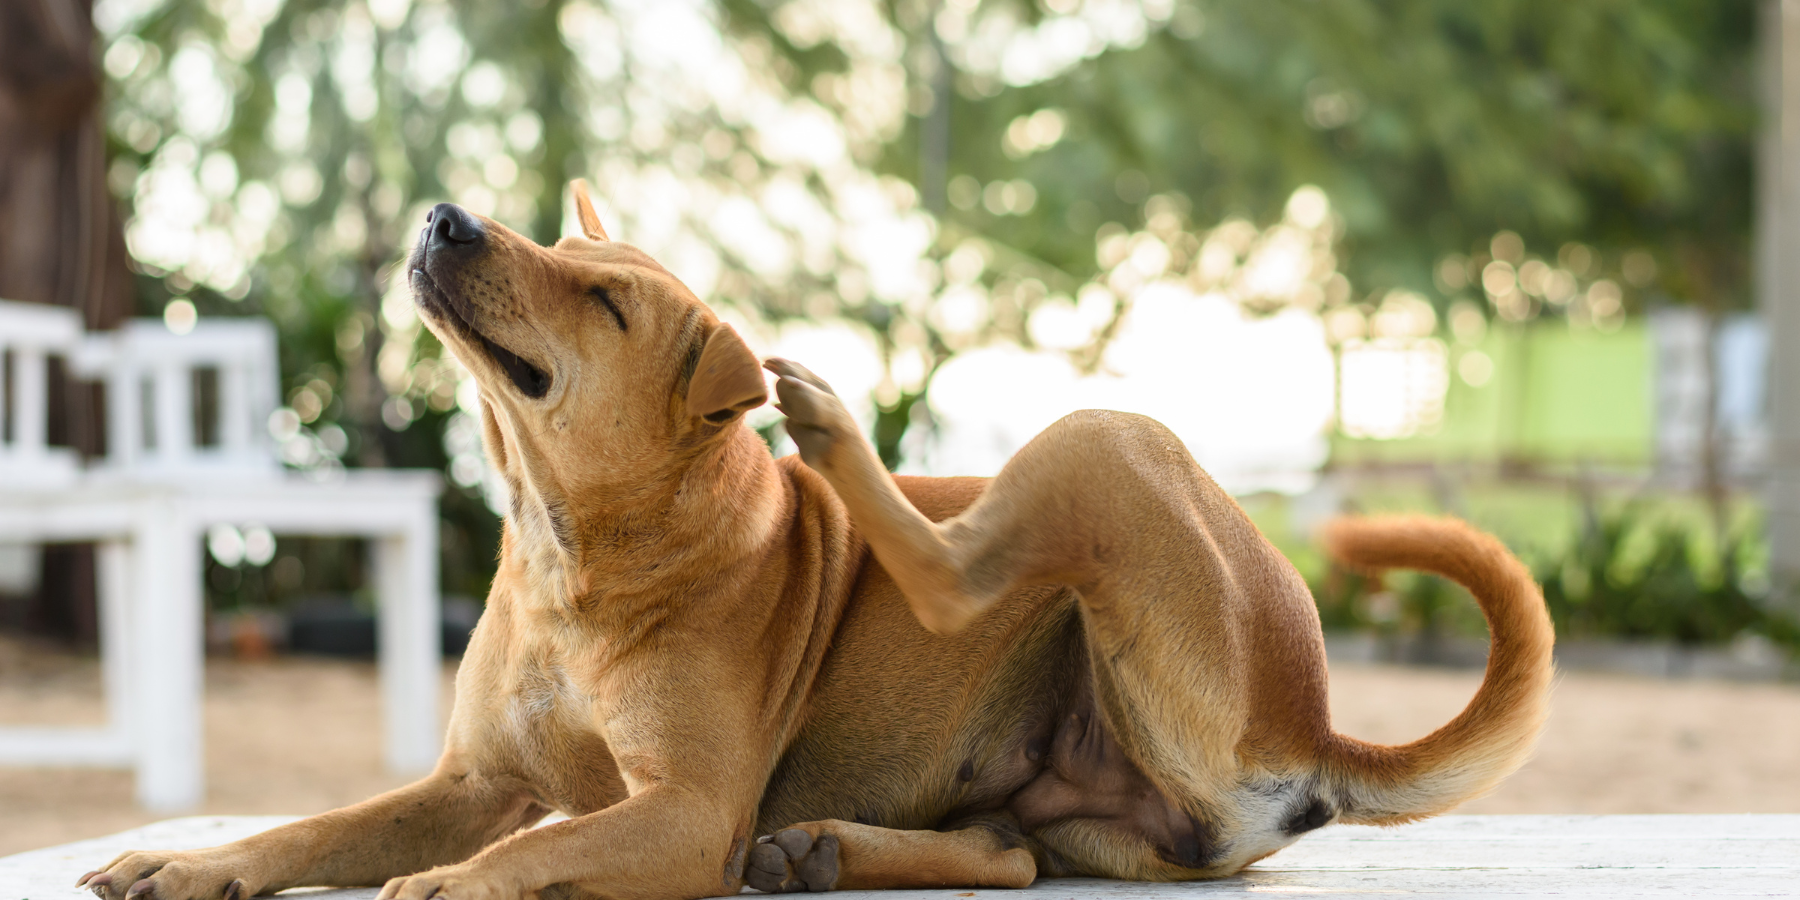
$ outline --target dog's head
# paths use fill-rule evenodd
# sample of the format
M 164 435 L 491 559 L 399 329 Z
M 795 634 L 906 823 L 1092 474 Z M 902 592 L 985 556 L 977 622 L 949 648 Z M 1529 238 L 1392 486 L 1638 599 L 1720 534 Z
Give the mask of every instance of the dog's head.
M 638 248 L 609 240 L 580 181 L 573 185 L 584 234 L 545 248 L 484 217 L 445 202 L 433 208 L 405 268 L 424 322 L 472 373 L 480 388 L 488 453 L 514 489 L 514 516 L 521 514 L 521 492 L 541 500 L 550 530 L 567 551 L 575 549 L 566 514 L 576 503 L 642 495 L 733 430 L 744 412 L 765 402 L 766 389 L 758 361 L 742 339 L 676 278 Z

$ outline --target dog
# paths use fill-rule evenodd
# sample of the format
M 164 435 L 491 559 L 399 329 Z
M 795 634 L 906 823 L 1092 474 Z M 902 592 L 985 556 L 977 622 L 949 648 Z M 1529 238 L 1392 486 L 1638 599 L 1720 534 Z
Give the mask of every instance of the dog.
M 405 266 L 422 319 L 479 383 L 485 449 L 511 490 L 497 575 L 460 668 L 444 754 L 428 778 L 372 799 L 206 851 L 126 853 L 79 881 L 107 900 L 239 900 L 289 887 L 382 885 L 381 900 L 595 897 L 651 900 L 826 889 L 1026 886 L 1042 875 L 1166 881 L 1228 876 L 1330 822 L 1394 824 L 1440 813 L 1489 790 L 1527 758 L 1546 716 L 1553 635 L 1541 594 L 1524 567 L 1496 540 L 1452 519 L 1340 519 L 1324 535 L 1331 554 L 1353 568 L 1420 568 L 1463 583 L 1480 603 L 1493 636 L 1484 680 L 1467 708 L 1437 732 L 1403 747 L 1366 744 L 1330 729 L 1322 629 L 1307 585 L 1166 428 L 1143 416 L 1090 410 L 1064 417 L 1021 449 L 993 479 L 891 477 L 831 387 L 794 361 L 758 359 L 736 332 L 644 252 L 608 239 L 582 183 L 573 186 L 583 233 L 546 248 L 449 203 L 436 206 Z M 776 460 L 742 416 L 767 401 L 766 366 L 799 454 Z M 531 829 L 553 809 L 572 818 Z

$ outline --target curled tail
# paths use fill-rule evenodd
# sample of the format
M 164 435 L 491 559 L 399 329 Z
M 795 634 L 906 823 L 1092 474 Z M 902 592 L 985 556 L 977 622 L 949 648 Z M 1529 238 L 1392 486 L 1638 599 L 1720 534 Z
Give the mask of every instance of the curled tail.
M 1343 821 L 1371 824 L 1396 824 L 1440 813 L 1488 792 L 1527 760 L 1546 720 L 1552 675 L 1553 630 L 1542 595 L 1525 566 L 1495 538 L 1454 519 L 1421 517 L 1345 518 L 1329 524 L 1323 537 L 1329 554 L 1346 565 L 1365 570 L 1408 568 L 1442 575 L 1466 587 L 1479 603 L 1492 636 L 1483 682 L 1464 711 L 1425 738 L 1399 746 L 1381 746 L 1334 733 L 1322 775 L 1338 794 Z

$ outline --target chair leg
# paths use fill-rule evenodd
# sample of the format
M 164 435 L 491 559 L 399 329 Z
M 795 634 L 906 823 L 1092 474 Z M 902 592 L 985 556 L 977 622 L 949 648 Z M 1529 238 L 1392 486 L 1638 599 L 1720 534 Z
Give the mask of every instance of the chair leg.
M 113 540 L 100 543 L 96 556 L 99 623 L 98 627 L 108 730 L 113 739 L 129 743 L 134 730 L 133 716 L 138 708 L 133 676 L 131 607 L 131 545 L 124 541 Z

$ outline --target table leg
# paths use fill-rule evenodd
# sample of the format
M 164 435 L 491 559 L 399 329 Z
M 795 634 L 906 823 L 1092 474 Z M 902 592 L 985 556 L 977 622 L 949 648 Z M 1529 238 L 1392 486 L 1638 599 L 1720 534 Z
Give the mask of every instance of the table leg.
M 186 810 L 198 806 L 204 794 L 202 733 L 203 661 L 202 561 L 197 532 L 178 503 L 146 503 L 135 530 L 131 574 L 136 580 L 138 608 L 131 615 L 128 659 L 135 688 L 129 695 L 135 708 L 127 714 L 139 747 L 136 797 L 145 808 L 158 811 Z
M 443 726 L 439 712 L 439 672 L 441 664 L 440 599 L 438 594 L 437 525 L 435 504 L 429 504 L 403 534 L 380 538 L 376 543 L 376 573 L 379 596 L 379 667 L 383 704 L 385 761 L 392 772 L 417 775 L 431 770 L 440 752 Z

